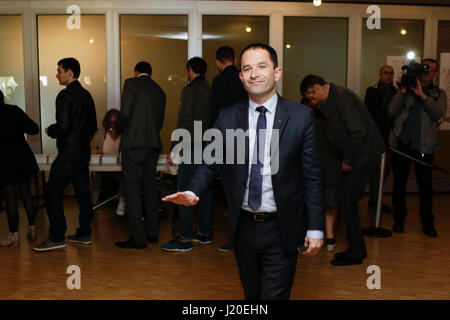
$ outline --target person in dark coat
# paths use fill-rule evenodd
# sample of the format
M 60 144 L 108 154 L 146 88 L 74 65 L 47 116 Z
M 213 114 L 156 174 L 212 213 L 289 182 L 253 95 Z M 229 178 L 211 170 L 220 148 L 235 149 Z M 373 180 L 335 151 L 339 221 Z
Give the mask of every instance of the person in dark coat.
M 17 106 L 4 104 L 4 94 L 0 90 L 0 149 L 4 153 L 0 158 L 0 187 L 5 195 L 9 232 L 8 237 L 4 241 L 0 242 L 0 246 L 5 247 L 19 244 L 18 227 L 19 217 L 16 199 L 17 191 L 18 186 L 20 193 L 27 215 L 29 224 L 28 239 L 34 241 L 36 237 L 35 221 L 36 212 L 34 208 L 30 192 L 30 179 L 36 175 L 38 171 L 38 167 L 34 155 L 25 139 L 24 134 L 35 135 L 39 133 L 39 127 L 28 115 Z
M 367 108 L 358 96 L 349 89 L 326 82 L 322 77 L 315 75 L 308 75 L 303 79 L 300 87 L 302 95 L 307 98 L 316 100 L 320 105 L 321 110 L 327 121 L 327 135 L 334 148 L 338 151 L 341 162 L 343 177 L 339 182 L 338 195 L 340 210 L 346 220 L 346 230 L 349 247 L 347 251 L 334 254 L 336 258 L 330 262 L 334 266 L 345 266 L 355 264 L 362 264 L 362 260 L 367 256 L 358 210 L 358 204 L 362 197 L 369 180 L 371 170 L 379 159 L 385 148 L 381 135 Z
M 339 180 L 342 176 L 341 164 L 337 150 L 332 145 L 327 135 L 327 121 L 321 110 L 318 102 L 314 100 L 303 97 L 300 103 L 312 108 L 314 112 L 314 116 L 317 124 L 319 140 L 321 148 L 322 157 L 324 164 L 325 201 L 326 212 L 325 235 L 325 243 L 328 252 L 334 252 L 337 245 L 334 229 L 335 221 L 338 209 L 337 185 Z
M 211 124 L 213 124 L 221 110 L 226 107 L 248 98 L 248 95 L 239 77 L 239 71 L 236 66 L 236 60 L 233 48 L 226 46 L 222 46 L 216 50 L 216 65 L 220 73 L 213 79 L 211 87 L 211 96 L 212 118 Z M 229 252 L 233 250 L 231 243 L 227 239 L 226 243 L 218 247 L 218 250 L 224 252 Z M 228 204 L 222 187 L 221 190 L 224 201 L 224 209 L 228 210 Z M 226 212 L 226 217 L 229 215 Z
M 367 88 L 365 96 L 365 103 L 379 129 L 386 146 L 388 146 L 389 133 L 391 131 L 394 119 L 389 114 L 389 105 L 397 91 L 393 84 L 393 76 L 394 72 L 392 67 L 388 65 L 385 65 L 380 68 L 379 75 L 379 82 L 374 86 Z M 380 162 L 379 160 L 373 169 L 369 180 L 370 196 L 368 204 L 370 208 L 376 210 L 377 208 L 378 191 L 380 182 Z M 391 170 L 391 157 L 390 152 L 386 152 L 384 179 L 385 181 Z M 391 213 L 392 209 L 388 206 L 382 203 L 382 212 L 387 213 Z

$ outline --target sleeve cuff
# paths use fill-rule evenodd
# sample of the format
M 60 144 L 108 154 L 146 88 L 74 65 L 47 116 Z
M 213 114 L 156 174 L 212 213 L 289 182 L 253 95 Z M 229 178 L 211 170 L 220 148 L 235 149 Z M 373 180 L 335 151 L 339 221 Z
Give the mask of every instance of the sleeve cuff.
M 317 239 L 323 239 L 323 231 L 317 230 L 308 230 L 306 236 L 310 238 Z
M 196 197 L 195 193 L 194 193 L 191 191 L 184 191 L 184 193 L 193 196 L 191 197 Z

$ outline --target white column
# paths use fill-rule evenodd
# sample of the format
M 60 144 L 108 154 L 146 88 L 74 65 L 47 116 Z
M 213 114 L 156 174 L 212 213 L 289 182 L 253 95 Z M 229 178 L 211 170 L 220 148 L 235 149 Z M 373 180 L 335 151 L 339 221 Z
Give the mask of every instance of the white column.
M 269 45 L 274 48 L 277 53 L 278 61 L 278 65 L 282 67 L 283 65 L 283 38 L 284 20 L 283 15 L 279 12 L 274 12 L 270 15 L 269 22 Z M 277 92 L 282 95 L 283 74 L 277 84 Z
M 359 13 L 355 13 L 350 16 L 348 26 L 348 45 L 347 68 L 347 87 L 353 90 L 356 94 L 360 94 L 361 61 L 361 55 L 362 27 L 362 18 Z
M 105 16 L 106 34 L 106 78 L 107 110 L 114 108 L 120 109 L 121 93 L 121 81 L 120 77 L 121 73 L 120 54 L 120 32 L 119 15 L 115 9 L 108 9 Z
M 24 77 L 25 97 L 25 109 L 27 114 L 40 126 L 40 107 L 39 84 L 38 57 L 37 26 L 36 15 L 31 9 L 27 9 L 22 16 L 23 40 Z M 29 143 L 31 148 L 34 153 L 41 153 L 42 151 L 41 136 L 40 135 L 31 135 L 27 136 L 27 140 Z
M 189 59 L 195 56 L 202 56 L 202 16 L 196 7 L 190 11 L 188 15 L 188 59 Z

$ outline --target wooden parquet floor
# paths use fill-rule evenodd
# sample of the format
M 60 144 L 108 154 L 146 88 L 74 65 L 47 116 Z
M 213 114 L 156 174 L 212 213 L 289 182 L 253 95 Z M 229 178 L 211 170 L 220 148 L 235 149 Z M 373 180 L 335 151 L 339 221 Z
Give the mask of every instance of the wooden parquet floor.
M 126 218 L 115 216 L 115 206 L 106 206 L 99 209 L 93 220 L 93 243 L 89 246 L 68 243 L 66 249 L 43 253 L 32 252 L 33 243 L 26 241 L 27 222 L 24 210 L 20 208 L 20 247 L 0 248 L 0 299 L 151 299 L 166 300 L 191 299 L 195 300 L 236 299 L 244 298 L 233 253 L 221 253 L 216 249 L 226 241 L 223 211 L 220 199 L 215 201 L 214 230 L 213 242 L 209 246 L 195 243 L 193 251 L 182 253 L 168 253 L 161 250 L 160 245 L 170 239 L 171 214 L 160 219 L 159 244 L 149 244 L 146 250 L 124 250 L 114 246 L 115 241 L 124 240 L 128 238 Z M 388 238 L 373 238 L 365 237 L 368 254 L 362 265 L 338 267 L 329 264 L 334 255 L 323 249 L 316 257 L 299 257 L 291 298 L 292 299 L 450 299 L 450 255 L 449 251 L 450 235 L 450 194 L 436 194 L 434 200 L 435 222 L 439 237 L 432 239 L 422 234 L 418 210 L 418 195 L 408 195 L 409 214 L 406 222 L 404 234 L 396 234 Z M 77 204 L 73 197 L 64 200 L 69 235 L 74 233 L 77 226 Z M 78 265 L 81 270 L 81 290 L 68 290 L 66 283 L 70 275 L 65 272 L 69 265 Z M 381 271 L 381 290 L 369 290 L 366 285 L 369 275 L 366 268 L 371 265 L 378 265 Z M 37 217 L 38 243 L 45 240 L 48 234 L 48 220 L 44 209 L 39 212 Z M 367 197 L 360 202 L 360 213 L 363 226 L 373 226 L 375 213 L 367 209 Z M 342 217 L 336 224 L 338 251 L 346 250 L 344 221 Z M 0 216 L 0 239 L 7 236 L 6 211 L 1 211 Z M 393 223 L 392 215 L 382 214 L 382 226 L 390 229 Z M 385 195 L 385 202 L 390 204 L 390 195 Z

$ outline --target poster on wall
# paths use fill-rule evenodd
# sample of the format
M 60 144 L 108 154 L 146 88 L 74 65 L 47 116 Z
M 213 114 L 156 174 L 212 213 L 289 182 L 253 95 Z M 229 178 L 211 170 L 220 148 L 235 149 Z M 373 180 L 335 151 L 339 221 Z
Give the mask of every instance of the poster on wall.
M 450 53 L 441 53 L 440 60 L 440 65 L 439 76 L 440 74 L 439 82 L 439 86 L 442 90 L 446 91 L 447 97 L 447 106 L 449 106 L 450 102 Z M 439 127 L 440 130 L 450 130 L 450 109 L 447 108 L 447 113 L 445 117 Z

